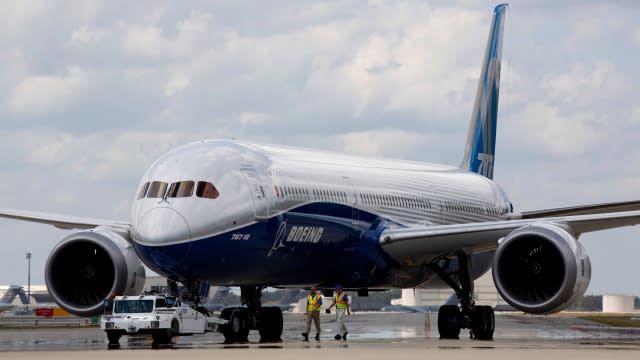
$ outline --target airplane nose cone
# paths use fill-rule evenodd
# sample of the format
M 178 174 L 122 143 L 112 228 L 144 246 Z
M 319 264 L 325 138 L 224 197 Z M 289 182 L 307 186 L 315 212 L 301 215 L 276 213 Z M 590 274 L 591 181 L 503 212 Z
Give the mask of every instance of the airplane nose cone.
M 136 227 L 136 232 L 139 238 L 138 241 L 150 245 L 166 245 L 185 242 L 189 241 L 191 237 L 190 229 L 187 222 L 183 216 L 174 209 L 166 207 L 167 208 L 155 208 L 146 213 L 139 222 Z

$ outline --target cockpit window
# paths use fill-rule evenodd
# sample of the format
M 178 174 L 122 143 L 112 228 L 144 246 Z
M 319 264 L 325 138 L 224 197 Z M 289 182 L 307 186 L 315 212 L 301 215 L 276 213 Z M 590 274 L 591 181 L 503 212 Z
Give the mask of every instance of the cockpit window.
M 196 194 L 198 197 L 205 198 L 214 199 L 218 198 L 219 194 L 218 190 L 216 189 L 214 185 L 208 182 L 199 181 L 197 185 Z
M 148 182 L 147 182 L 143 184 L 139 191 L 137 195 L 137 199 L 142 199 L 145 195 L 149 187 L 150 183 Z
M 189 197 L 193 195 L 194 185 L 194 181 L 184 181 L 180 182 L 172 183 L 169 189 L 168 197 L 172 198 L 181 197 Z
M 168 184 L 164 182 L 154 181 L 155 182 L 151 182 L 147 196 L 149 198 L 163 198 L 166 192 Z

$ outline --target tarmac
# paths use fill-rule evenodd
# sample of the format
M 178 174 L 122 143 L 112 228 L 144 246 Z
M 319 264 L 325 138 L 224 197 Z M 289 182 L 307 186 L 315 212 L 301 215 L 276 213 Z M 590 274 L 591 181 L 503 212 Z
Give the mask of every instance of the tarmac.
M 178 337 L 173 344 L 152 350 L 150 337 L 123 336 L 120 349 L 107 350 L 105 334 L 97 328 L 0 328 L 0 359 L 88 359 L 95 360 L 119 358 L 154 359 L 184 358 L 195 359 L 205 358 L 244 359 L 253 358 L 287 360 L 340 358 L 349 359 L 379 359 L 392 360 L 426 358 L 469 359 L 555 359 L 575 357 L 581 359 L 640 359 L 640 328 L 614 328 L 570 317 L 542 316 L 530 316 L 514 313 L 496 315 L 496 330 L 493 341 L 470 340 L 466 330 L 462 330 L 460 340 L 438 340 L 436 314 L 404 313 L 357 313 L 347 319 L 349 334 L 348 341 L 334 341 L 336 322 L 333 316 L 323 314 L 321 341 L 303 342 L 300 333 L 304 327 L 304 316 L 300 314 L 286 314 L 282 342 L 274 343 L 259 343 L 259 336 L 252 333 L 247 344 L 225 344 L 222 335 L 217 333 Z

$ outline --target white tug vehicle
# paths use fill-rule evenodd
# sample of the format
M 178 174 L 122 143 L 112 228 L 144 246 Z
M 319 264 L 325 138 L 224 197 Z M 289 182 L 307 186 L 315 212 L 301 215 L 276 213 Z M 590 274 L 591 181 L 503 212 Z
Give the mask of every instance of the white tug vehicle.
M 109 348 L 119 347 L 119 339 L 123 335 L 151 334 L 153 341 L 153 345 L 170 343 L 173 337 L 204 333 L 208 331 L 220 331 L 220 326 L 226 324 L 228 321 L 215 317 L 209 317 L 205 308 L 199 307 L 195 309 L 183 304 L 174 297 L 162 295 L 142 295 L 138 296 L 116 296 L 113 300 L 113 307 L 110 315 L 102 315 L 100 323 L 101 329 L 106 332 Z

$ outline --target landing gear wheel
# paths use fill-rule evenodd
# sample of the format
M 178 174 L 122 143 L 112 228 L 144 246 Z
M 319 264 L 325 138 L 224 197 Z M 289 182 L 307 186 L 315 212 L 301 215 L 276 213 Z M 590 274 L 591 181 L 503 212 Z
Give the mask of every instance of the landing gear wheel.
M 117 331 L 107 331 L 106 333 L 108 341 L 108 348 L 111 349 L 119 348 L 120 347 L 119 340 L 121 336 L 121 333 Z
M 472 313 L 472 328 L 473 334 L 475 339 L 480 340 L 492 340 L 495 327 L 495 317 L 493 309 L 489 306 L 475 306 Z
M 440 335 L 440 339 L 459 339 L 459 335 L 461 326 L 460 321 L 460 315 L 461 317 L 460 309 L 455 305 L 444 305 L 440 307 L 438 315 L 438 330 Z
M 241 307 L 236 307 L 234 308 L 226 308 L 221 313 L 221 318 L 227 320 L 227 324 L 222 326 L 222 331 L 226 343 L 248 342 L 248 336 L 249 330 L 248 321 L 248 309 Z
M 281 336 L 283 329 L 283 318 L 281 309 L 277 307 L 261 307 L 258 317 L 258 328 L 261 339 L 260 342 L 281 342 Z

